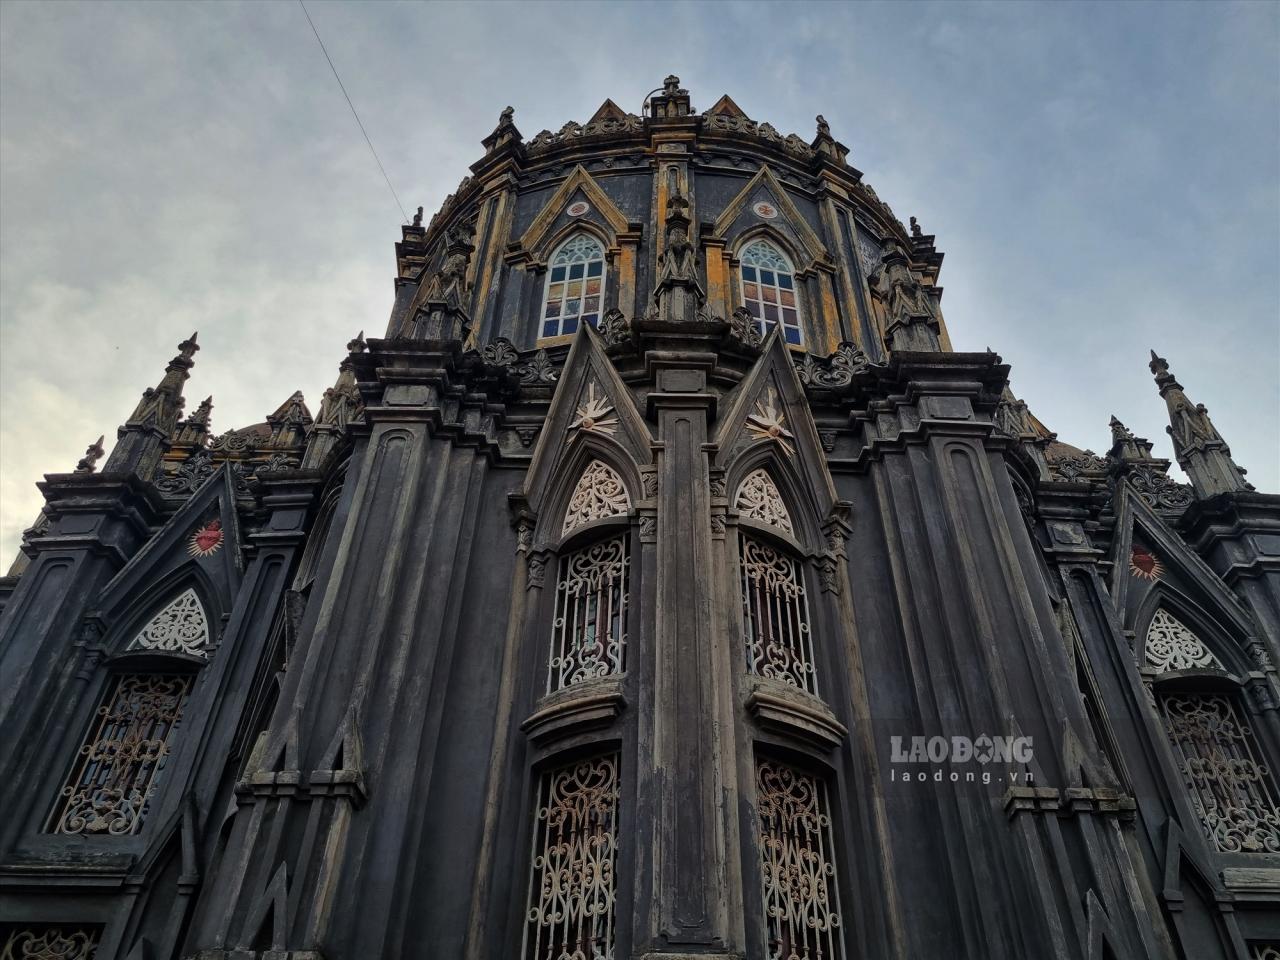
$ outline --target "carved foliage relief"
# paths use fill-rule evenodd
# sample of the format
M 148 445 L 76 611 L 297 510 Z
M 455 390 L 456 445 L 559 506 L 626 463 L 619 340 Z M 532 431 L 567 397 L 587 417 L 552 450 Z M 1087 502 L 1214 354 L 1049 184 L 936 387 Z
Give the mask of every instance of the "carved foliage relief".
M 0 928 L 0 959 L 5 960 L 91 960 L 95 956 L 101 933 L 100 928 L 69 925 L 6 925 Z
M 618 756 L 610 755 L 574 763 L 551 771 L 543 776 L 537 807 L 523 957 L 527 960 L 613 960 L 615 942 L 616 862 L 619 779 Z
M 571 496 L 561 532 L 565 535 L 576 528 L 594 520 L 626 514 L 630 508 L 630 501 L 622 480 L 612 468 L 598 460 L 594 460 L 588 466 L 577 483 Z
M 786 506 L 776 485 L 764 469 L 757 469 L 747 476 L 739 489 L 735 507 L 742 516 L 775 526 L 789 533 L 794 532 Z
M 1164 609 L 1156 611 L 1147 632 L 1145 650 L 1145 661 L 1159 673 L 1176 670 L 1197 669 L 1223 669 L 1222 664 L 1193 632 Z
M 185 653 L 207 659 L 210 633 L 205 611 L 193 589 L 188 588 L 152 617 L 130 643 L 130 649 L 144 649 Z

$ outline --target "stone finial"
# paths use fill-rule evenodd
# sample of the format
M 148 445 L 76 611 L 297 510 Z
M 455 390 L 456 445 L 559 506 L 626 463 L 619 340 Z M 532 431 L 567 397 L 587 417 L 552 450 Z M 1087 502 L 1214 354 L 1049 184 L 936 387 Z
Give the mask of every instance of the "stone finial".
M 349 353 L 362 353 L 366 351 L 367 347 L 364 337 L 364 332 L 362 329 L 353 340 L 349 341 L 346 346 Z
M 830 126 L 823 116 L 820 114 L 816 116 L 817 134 L 820 137 L 831 137 Z
M 1190 480 L 1198 497 L 1205 498 L 1228 492 L 1254 489 L 1244 479 L 1245 470 L 1234 463 L 1228 446 L 1212 422 L 1205 406 L 1191 402 L 1170 370 L 1168 362 L 1152 350 L 1149 366 L 1161 396 L 1166 402 L 1170 423 L 1166 429 L 1172 440 L 1176 459 Z
M 94 472 L 96 463 L 105 453 L 104 445 L 105 435 L 101 435 L 96 441 L 87 447 L 85 454 L 79 461 L 74 471 L 78 474 L 90 474 Z
M 188 418 L 190 422 L 205 425 L 209 423 L 213 402 L 211 394 L 205 398 L 199 405 L 194 413 Z
M 915 216 L 909 216 L 910 228 L 910 233 L 912 237 L 917 239 L 922 237 L 923 235 L 922 229 Z
M 420 228 L 422 226 L 423 214 L 423 206 L 419 205 L 416 209 L 416 211 L 411 224 L 416 228 Z
M 482 142 L 487 154 L 491 154 L 500 149 L 506 147 L 517 149 L 522 142 L 522 135 L 516 127 L 513 120 L 514 110 L 512 106 L 508 105 L 500 112 L 498 122 L 494 129 Z

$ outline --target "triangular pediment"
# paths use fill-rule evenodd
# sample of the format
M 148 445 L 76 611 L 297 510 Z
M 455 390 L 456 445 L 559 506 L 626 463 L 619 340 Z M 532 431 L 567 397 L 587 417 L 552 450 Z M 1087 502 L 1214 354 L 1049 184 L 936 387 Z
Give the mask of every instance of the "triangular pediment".
M 811 501 L 813 518 L 825 518 L 837 498 L 815 424 L 788 350 L 776 328 L 766 339 L 761 356 L 746 377 L 728 397 L 725 412 L 716 429 L 717 463 L 733 479 L 726 494 L 736 502 L 741 492 L 741 484 L 764 462 L 772 462 L 776 467 L 767 474 L 793 502 L 802 497 Z M 787 519 L 793 524 L 800 524 L 800 518 L 793 513 Z
M 587 324 L 576 333 L 534 452 L 527 476 L 525 497 L 536 512 L 545 509 L 548 499 L 555 499 L 551 489 L 570 488 L 592 459 L 600 459 L 616 470 L 628 488 L 631 501 L 641 499 L 637 467 L 650 465 L 652 434 L 636 406 L 630 390 L 625 386 L 605 352 L 598 334 Z
M 627 119 L 627 113 L 621 108 L 611 99 L 606 99 L 588 121 L 588 124 L 608 120 L 618 120 L 622 121 Z
M 558 241 L 563 238 L 570 219 L 566 209 L 577 199 L 586 200 L 591 210 L 580 219 L 594 223 L 600 231 L 606 234 L 611 245 L 616 244 L 617 235 L 628 231 L 628 221 L 616 205 L 582 165 L 578 165 L 552 195 L 517 243 L 517 249 L 535 260 L 545 261 Z
M 763 227 L 784 237 L 800 261 L 795 265 L 800 269 L 811 268 L 816 262 L 829 260 L 829 255 L 822 241 L 804 218 L 785 189 L 767 165 L 762 165 L 761 169 L 739 192 L 720 214 L 715 223 L 714 233 L 734 246 L 738 238 L 752 229 Z M 754 208 L 757 203 L 767 203 L 777 214 L 770 219 L 762 218 Z
M 728 94 L 724 94 L 706 111 L 706 115 L 716 116 L 715 115 L 735 117 L 741 119 L 748 119 L 745 113 Z
M 199 584 L 199 598 L 207 624 L 211 624 L 229 608 L 241 581 L 243 565 L 234 487 L 229 466 L 223 463 L 103 589 L 92 609 L 112 627 L 132 622 L 134 626 L 120 642 L 127 645 L 165 603 L 169 603 L 194 584 Z M 211 601 L 218 609 L 208 608 Z

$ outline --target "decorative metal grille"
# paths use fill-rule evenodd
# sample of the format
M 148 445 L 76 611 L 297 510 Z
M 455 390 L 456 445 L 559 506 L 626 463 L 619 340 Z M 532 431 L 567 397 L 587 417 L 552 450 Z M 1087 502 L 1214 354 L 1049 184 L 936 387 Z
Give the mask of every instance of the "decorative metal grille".
M 188 676 L 144 674 L 118 676 L 97 712 L 98 719 L 80 752 L 75 768 L 60 796 L 64 798 L 50 828 L 57 834 L 129 835 L 139 831 L 169 749 L 169 738 L 179 719 L 192 681 Z
M 0 941 L 3 945 L 0 960 L 93 960 L 102 933 L 100 927 L 37 925 L 19 926 L 5 925 L 0 928 Z
M 768 955 L 771 960 L 837 960 L 843 956 L 833 839 L 825 784 L 815 777 L 773 760 L 757 760 L 757 802 L 760 820 L 760 843 L 764 910 L 768 937 Z
M 742 516 L 773 525 L 789 533 L 794 532 L 786 506 L 776 485 L 764 469 L 757 469 L 747 476 L 740 487 L 735 506 Z
M 1155 614 L 1148 629 L 1145 644 L 1145 660 L 1159 673 L 1175 670 L 1202 668 L 1223 669 L 1222 664 L 1193 632 L 1161 607 Z
M 625 535 L 595 543 L 562 558 L 557 588 L 548 687 L 549 692 L 589 679 L 620 673 L 625 669 L 626 611 L 628 603 L 629 537 Z
M 812 653 L 805 590 L 801 582 L 799 564 L 793 559 L 768 545 L 740 534 L 740 556 L 744 626 L 748 666 L 752 673 L 782 681 L 816 694 L 816 677 Z
M 1280 945 L 1269 943 L 1256 943 L 1251 946 L 1251 960 L 1280 960 Z
M 618 756 L 611 755 L 573 763 L 550 772 L 542 778 L 534 831 L 528 912 L 523 954 L 525 960 L 613 960 L 615 935 L 617 816 L 619 792 Z
M 571 496 L 562 528 L 562 534 L 567 534 L 572 530 L 591 521 L 617 515 L 624 515 L 630 510 L 630 500 L 622 480 L 612 468 L 598 460 L 593 460 L 579 479 Z
M 207 658 L 210 634 L 206 614 L 194 590 L 189 587 L 153 616 L 130 643 L 130 649 L 147 649 L 179 652 Z
M 1220 694 L 1168 694 L 1160 698 L 1166 727 L 1193 805 L 1208 836 L 1218 850 L 1232 853 L 1249 852 L 1280 853 L 1280 812 L 1275 784 L 1268 767 L 1260 760 L 1260 752 L 1250 727 L 1242 720 L 1229 696 Z

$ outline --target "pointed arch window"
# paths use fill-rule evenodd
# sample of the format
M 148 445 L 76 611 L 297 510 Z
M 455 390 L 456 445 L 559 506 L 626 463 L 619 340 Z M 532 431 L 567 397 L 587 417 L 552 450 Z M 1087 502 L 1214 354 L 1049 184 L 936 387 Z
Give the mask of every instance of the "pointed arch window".
M 617 533 L 617 527 L 608 528 L 613 535 L 595 540 L 560 557 L 548 678 L 548 692 L 588 680 L 623 673 L 625 668 L 630 569 L 630 532 Z M 579 479 L 570 498 L 562 528 L 565 535 L 592 521 L 627 516 L 631 505 L 627 491 L 617 472 L 600 460 L 592 460 Z
M 1251 714 L 1243 707 L 1239 691 L 1220 686 L 1190 689 L 1185 686 L 1160 690 L 1159 675 L 1189 669 L 1227 674 L 1221 662 L 1197 634 L 1162 607 L 1152 619 L 1145 637 L 1144 658 L 1157 675 L 1157 705 L 1181 776 L 1194 809 L 1212 846 L 1224 853 L 1280 853 L 1280 792 L 1250 722 Z
M 766 470 L 760 468 L 749 474 L 741 484 L 735 503 L 735 507 L 741 516 L 772 525 L 788 533 L 793 533 L 792 523 L 784 501 L 776 485 Z
M 580 323 L 597 324 L 602 308 L 606 273 L 603 246 L 596 238 L 586 233 L 577 233 L 566 240 L 551 256 L 541 317 L 541 337 L 546 338 L 575 333 Z
M 803 345 L 800 310 L 795 286 L 794 267 L 778 247 L 766 239 L 756 239 L 747 245 L 739 257 L 744 304 L 759 326 L 762 336 L 781 323 L 784 340 L 789 344 Z

